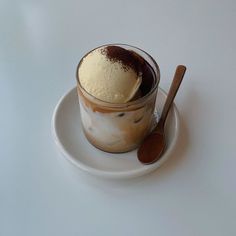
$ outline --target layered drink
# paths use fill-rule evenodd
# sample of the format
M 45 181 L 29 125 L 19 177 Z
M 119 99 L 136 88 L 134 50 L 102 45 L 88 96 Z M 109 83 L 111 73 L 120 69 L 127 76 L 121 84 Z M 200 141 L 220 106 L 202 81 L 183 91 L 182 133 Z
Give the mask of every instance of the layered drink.
M 90 143 L 101 150 L 114 153 L 125 152 L 135 149 L 151 130 L 155 121 L 154 112 L 156 97 L 160 75 L 158 66 L 154 59 L 145 52 L 137 48 L 126 45 L 113 45 L 100 46 L 86 54 L 81 60 L 77 68 L 77 87 L 79 98 L 80 109 L 82 125 L 84 133 Z

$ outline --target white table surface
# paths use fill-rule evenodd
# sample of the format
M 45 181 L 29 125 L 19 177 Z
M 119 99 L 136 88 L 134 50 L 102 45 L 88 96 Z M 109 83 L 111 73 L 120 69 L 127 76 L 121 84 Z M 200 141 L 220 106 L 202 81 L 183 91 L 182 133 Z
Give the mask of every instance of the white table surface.
M 107 1 L 56 1 L 0 0 L 0 122 L 1 126 L 0 139 L 0 236 L 19 235 L 25 236 L 74 235 L 122 235 L 209 236 L 236 235 L 236 138 L 236 111 L 235 107 L 236 77 L 235 49 L 236 35 L 235 27 L 236 19 L 236 1 L 191 0 L 171 1 Z M 185 64 L 188 70 L 181 88 L 176 98 L 176 103 L 181 114 L 181 134 L 176 148 L 168 162 L 152 174 L 136 179 L 124 181 L 113 181 L 103 180 L 89 176 L 74 168 L 62 158 L 53 142 L 50 127 L 52 112 L 59 98 L 67 91 L 75 85 L 75 71 L 77 63 L 84 53 L 99 45 L 111 42 L 120 42 L 138 46 L 152 54 L 159 64 L 161 71 L 161 87 L 168 90 L 176 65 Z

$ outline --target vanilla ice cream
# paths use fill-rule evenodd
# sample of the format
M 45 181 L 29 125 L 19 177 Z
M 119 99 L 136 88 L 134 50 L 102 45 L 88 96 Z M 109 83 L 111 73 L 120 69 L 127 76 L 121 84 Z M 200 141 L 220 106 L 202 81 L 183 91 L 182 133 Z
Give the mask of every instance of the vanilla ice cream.
M 81 85 L 88 93 L 101 100 L 112 103 L 125 103 L 129 101 L 136 95 L 139 88 L 142 82 L 142 73 L 140 63 L 140 59 L 130 51 L 120 47 L 116 46 L 107 46 L 98 48 L 87 54 L 82 60 L 79 67 L 78 73 L 78 77 Z

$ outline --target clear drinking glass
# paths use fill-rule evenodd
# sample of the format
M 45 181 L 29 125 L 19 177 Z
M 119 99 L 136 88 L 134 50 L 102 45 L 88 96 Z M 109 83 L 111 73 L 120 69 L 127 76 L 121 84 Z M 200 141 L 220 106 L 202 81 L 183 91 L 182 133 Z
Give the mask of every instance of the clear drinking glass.
M 126 152 L 135 149 L 142 141 L 151 130 L 155 121 L 154 112 L 159 81 L 160 79 L 160 73 L 158 65 L 150 55 L 144 51 L 136 47 L 123 44 L 110 44 L 101 46 L 101 47 L 108 46 L 118 46 L 133 51 L 138 54 L 148 62 L 153 71 L 153 75 L 154 81 L 152 89 L 144 96 L 129 102 L 120 104 L 101 101 L 87 92 L 85 90 L 81 85 L 78 75 L 78 70 L 82 60 L 82 58 L 78 66 L 76 74 L 77 80 L 77 88 L 79 100 L 82 125 L 84 134 L 90 143 L 99 149 L 108 152 L 117 153 Z

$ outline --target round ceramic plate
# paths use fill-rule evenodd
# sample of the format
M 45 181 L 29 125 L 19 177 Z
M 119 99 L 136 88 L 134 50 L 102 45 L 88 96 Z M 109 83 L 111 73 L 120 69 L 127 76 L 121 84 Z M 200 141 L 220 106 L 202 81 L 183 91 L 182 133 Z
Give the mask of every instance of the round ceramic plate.
M 115 154 L 107 153 L 97 149 L 87 141 L 83 133 L 81 125 L 79 103 L 76 88 L 73 88 L 60 99 L 54 111 L 52 121 L 52 129 L 53 137 L 59 149 L 65 157 L 69 161 L 82 170 L 94 175 L 112 178 L 127 178 L 140 176 L 151 172 L 163 164 L 168 158 L 177 140 L 179 129 L 179 119 L 178 112 L 175 105 L 173 105 L 168 116 L 166 127 L 166 136 L 167 146 L 163 155 L 159 161 L 150 165 L 144 165 L 139 162 L 137 158 L 137 149 L 127 153 Z M 159 115 L 166 99 L 166 94 L 163 90 L 159 88 L 157 98 L 156 108 Z

